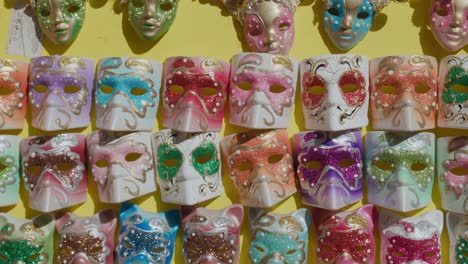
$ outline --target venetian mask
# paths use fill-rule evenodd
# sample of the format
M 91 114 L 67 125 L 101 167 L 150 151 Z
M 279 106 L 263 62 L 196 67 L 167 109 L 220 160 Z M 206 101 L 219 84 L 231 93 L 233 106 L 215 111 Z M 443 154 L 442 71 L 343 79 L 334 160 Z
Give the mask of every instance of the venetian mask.
M 23 129 L 26 111 L 26 96 L 28 73 L 28 64 L 19 60 L 3 59 L 0 58 L 0 130 Z
M 416 134 L 402 134 L 379 132 L 370 132 L 366 134 L 366 159 L 367 181 L 368 201 L 373 204 L 400 212 L 407 212 L 422 208 L 428 205 L 432 202 L 431 196 L 434 176 L 435 156 L 435 138 L 434 134 L 425 132 Z
M 176 238 L 181 218 L 179 211 L 175 210 L 164 212 L 156 213 L 145 211 L 135 205 L 128 203 L 122 204 L 120 215 L 121 229 L 118 243 L 116 247 L 116 263 L 123 264 L 127 264 L 142 263 L 140 264 L 151 263 L 170 264 L 173 256 Z
M 432 4 L 430 8 L 430 26 L 434 36 L 441 46 L 445 49 L 451 51 L 456 51 L 465 47 L 468 43 L 468 3 L 464 0 L 432 0 Z
M 39 57 L 31 59 L 29 98 L 32 110 L 32 126 L 46 131 L 51 131 L 87 127 L 90 123 L 91 95 L 94 79 L 94 64 L 92 60 L 84 58 L 60 56 L 55 56 Z
M 307 205 L 333 210 L 336 210 L 361 200 L 362 194 L 363 169 L 361 131 L 338 132 L 326 132 L 314 131 L 299 133 L 294 136 L 294 143 L 297 166 L 297 173 L 301 190 L 302 202 Z
M 326 263 L 341 264 L 374 264 L 375 255 L 374 226 L 374 205 L 365 205 L 356 210 L 334 213 L 321 219 L 317 225 L 317 249 L 318 263 L 322 264 Z
M 232 60 L 230 95 L 230 123 L 245 127 L 262 129 L 283 128 L 289 127 L 290 123 L 290 118 L 295 98 L 295 93 L 298 69 L 298 65 L 296 61 L 287 57 L 276 55 L 253 53 L 242 53 L 234 56 Z
M 368 61 L 366 57 L 355 55 L 326 55 L 314 57 L 304 60 L 301 64 L 301 73 L 302 103 L 304 112 L 305 124 L 306 129 L 313 129 L 329 131 L 334 131 L 364 127 L 368 125 L 368 92 L 369 88 L 368 79 L 369 74 L 368 69 Z
M 19 192 L 19 182 L 20 184 L 19 175 L 19 168 L 20 162 L 19 149 L 20 137 L 11 135 L 1 135 L 0 138 L 0 207 L 4 206 L 15 205 L 17 204 Z
M 463 129 L 468 129 L 468 55 L 454 55 L 443 58 L 440 63 L 439 82 L 439 106 L 438 127 L 447 127 Z
M 370 100 L 372 115 L 372 124 L 374 129 L 405 131 L 414 131 L 430 129 L 435 127 L 435 110 L 437 98 L 437 62 L 434 57 L 415 55 L 406 55 L 402 56 L 393 56 L 383 57 L 371 60 L 370 65 L 370 73 L 371 95 Z
M 250 51 L 256 52 L 287 55 L 293 45 L 295 33 L 294 19 L 294 15 L 296 8 L 300 2 L 296 0 L 267 0 L 263 1 L 259 0 L 222 0 L 224 4 L 233 17 L 242 24 L 244 38 Z
M 46 37 L 56 44 L 69 45 L 76 38 L 82 27 L 85 18 L 86 0 L 30 0 L 37 20 L 42 31 Z
M 85 151 L 85 136 L 78 134 L 62 134 L 54 136 L 38 136 L 21 140 L 22 170 L 23 179 L 25 187 L 29 194 L 29 207 L 42 212 L 49 212 L 69 207 L 86 201 L 87 187 L 87 175 Z
M 202 208 L 190 208 L 182 207 L 182 221 L 184 229 L 183 242 L 183 252 L 186 263 L 197 264 L 225 264 L 238 263 L 240 248 L 240 232 L 243 219 L 243 206 L 236 204 L 221 210 L 213 210 Z
M 178 0 L 124 0 L 121 2 L 128 2 L 128 16 L 130 23 L 138 35 L 143 39 L 150 41 L 155 41 L 159 39 L 168 31 L 175 19 L 178 5 Z
M 311 221 L 311 215 L 308 209 L 303 208 L 289 214 L 279 214 L 272 212 L 264 212 L 260 209 L 254 208 L 249 208 L 249 214 L 252 236 L 250 244 L 250 259 L 252 264 L 275 263 L 294 263 L 303 264 L 307 263 L 308 245 L 308 232 Z
M 455 264 L 463 264 L 468 262 L 468 216 L 463 214 L 459 214 L 451 212 L 448 212 L 446 215 L 447 227 L 450 240 L 450 263 Z
M 325 31 L 333 44 L 338 48 L 342 50 L 348 50 L 352 48 L 366 36 L 372 26 L 374 16 L 382 10 L 391 0 L 324 0 L 324 15 L 323 20 Z
M 160 63 L 140 58 L 114 57 L 100 60 L 97 71 L 97 78 L 95 94 L 96 120 L 96 126 L 100 129 L 115 131 L 149 131 L 153 129 L 159 101 L 159 91 L 160 87 L 162 67 Z
M 6 213 L 0 213 L 0 259 L 2 263 L 44 264 L 52 264 L 54 261 L 54 250 L 53 245 L 54 229 L 54 222 L 52 217 L 48 215 L 41 215 L 32 220 L 24 219 L 18 219 Z
M 164 88 L 162 92 L 163 104 L 163 123 L 166 127 L 180 131 L 187 132 L 221 131 L 228 91 L 229 63 L 219 60 L 200 57 L 169 57 L 164 64 Z
M 452 137 L 438 138 L 437 143 L 437 154 L 439 181 L 439 188 L 442 201 L 442 208 L 446 210 L 464 214 L 468 213 L 468 149 L 468 136 L 462 136 L 458 137 Z
M 156 171 L 161 192 L 161 197 L 164 202 L 186 205 L 193 205 L 221 195 L 223 189 L 221 179 L 221 163 L 219 149 L 219 133 L 215 132 L 201 133 L 186 133 L 168 129 L 169 130 L 162 130 L 152 135 L 152 140 Z
M 294 176 L 293 160 L 289 138 L 286 130 L 277 130 L 269 131 L 253 130 L 243 133 L 239 133 L 225 137 L 221 142 L 221 148 L 227 165 L 229 170 L 230 177 L 239 194 L 241 203 L 246 206 L 253 207 L 270 207 L 286 199 L 297 191 Z
M 59 237 L 57 253 L 57 259 L 58 263 L 83 263 L 96 264 L 113 263 L 114 259 L 113 255 L 114 245 L 114 235 L 117 224 L 117 220 L 112 209 L 106 209 L 93 216 L 87 217 L 81 217 L 68 213 L 56 220 L 56 226 Z
M 102 202 L 113 203 L 118 203 L 139 197 L 156 191 L 153 166 L 153 159 L 151 147 L 151 134 L 148 132 L 136 132 L 128 134 L 100 130 L 102 131 L 96 131 L 89 135 L 87 140 L 88 146 L 89 163 L 91 167 L 91 171 L 98 186 L 99 197 Z
M 440 239 L 443 227 L 443 212 L 436 210 L 425 213 L 419 216 L 403 218 L 392 213 L 384 211 L 379 213 L 379 226 L 381 230 L 380 236 L 381 240 L 380 263 L 386 263 L 403 264 L 407 263 L 422 264 L 441 264 L 441 248 Z

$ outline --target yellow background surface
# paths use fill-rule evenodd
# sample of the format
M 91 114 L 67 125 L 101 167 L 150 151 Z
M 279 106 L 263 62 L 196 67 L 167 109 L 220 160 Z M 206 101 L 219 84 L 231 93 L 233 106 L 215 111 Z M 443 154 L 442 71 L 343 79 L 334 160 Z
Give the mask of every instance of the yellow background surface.
M 60 54 L 89 57 L 95 60 L 108 56 L 138 56 L 163 62 L 166 57 L 178 55 L 214 57 L 228 61 L 233 55 L 242 51 L 240 25 L 230 17 L 217 0 L 181 0 L 175 22 L 167 34 L 158 43 L 149 43 L 139 40 L 129 25 L 126 10 L 117 0 L 89 0 L 87 4 L 86 19 L 80 34 L 74 43 L 69 48 L 57 47 L 46 41 L 43 55 L 52 54 Z M 429 0 L 413 0 L 404 4 L 392 3 L 377 16 L 372 30 L 365 39 L 348 53 L 364 55 L 373 58 L 386 55 L 403 54 L 425 54 L 439 58 L 450 54 L 441 49 L 433 37 L 427 25 L 428 17 Z M 311 56 L 341 52 L 332 47 L 320 27 L 322 2 L 318 0 L 310 0 L 298 7 L 295 17 L 296 29 L 296 37 L 290 56 L 299 60 Z M 89 184 L 88 199 L 86 203 L 67 209 L 80 216 L 88 216 L 104 208 L 112 207 L 117 209 L 119 205 L 100 204 L 93 178 L 89 174 Z M 220 209 L 238 201 L 233 185 L 223 168 L 223 181 L 225 192 L 221 197 L 201 204 L 205 208 Z M 135 200 L 144 210 L 161 211 L 179 207 L 161 202 L 159 191 Z M 16 206 L 0 208 L 0 212 L 7 212 L 17 217 L 34 217 L 39 213 L 27 208 L 27 193 L 21 185 L 20 201 Z M 6 43 L 8 38 L 8 29 L 13 0 L 4 0 L 0 7 L 0 43 Z M 296 103 L 288 131 L 290 136 L 299 131 L 305 130 L 300 103 L 300 96 L 296 96 Z M 240 263 L 248 263 L 250 232 L 248 225 L 248 219 L 245 215 L 242 232 L 242 245 Z M 302 207 L 298 192 L 294 196 L 272 209 L 277 212 L 286 213 Z M 433 204 L 422 210 L 415 211 L 407 215 L 418 215 L 429 210 L 440 208 L 440 198 L 437 183 L 433 190 Z M 309 263 L 315 263 L 316 256 L 315 231 L 311 231 L 309 238 Z M 174 263 L 183 263 L 181 231 L 179 230 Z M 228 116 L 226 112 L 222 135 L 228 135 L 244 129 L 228 124 Z M 442 241 L 443 249 L 443 263 L 449 263 L 448 238 L 445 227 Z M 30 128 L 29 121 L 21 132 L 10 132 L 24 137 L 41 134 L 41 132 Z M 468 134 L 468 132 L 444 129 L 436 129 L 437 136 Z M 161 109 L 159 109 L 155 130 L 161 129 Z M 85 129 L 73 130 L 87 134 L 96 127 L 91 126 Z M 1 46 L 0 57 L 18 57 L 7 55 Z M 361 204 L 357 204 L 347 209 L 356 208 Z M 458 53 L 467 53 L 466 49 Z

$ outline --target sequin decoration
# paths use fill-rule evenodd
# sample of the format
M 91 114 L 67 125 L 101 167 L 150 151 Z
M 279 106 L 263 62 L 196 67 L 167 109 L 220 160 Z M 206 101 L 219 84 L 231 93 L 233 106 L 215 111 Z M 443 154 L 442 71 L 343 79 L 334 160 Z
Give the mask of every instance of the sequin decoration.
M 58 259 L 59 263 L 71 263 L 75 257 L 80 253 L 84 254 L 88 260 L 92 260 L 96 263 L 105 263 L 106 256 L 110 253 L 109 252 L 105 244 L 105 238 L 99 231 L 95 230 L 91 230 L 86 233 L 70 233 L 61 235 L 58 250 Z
M 0 152 L 0 193 L 4 193 L 6 190 L 8 185 L 14 184 L 16 182 L 15 175 L 18 172 L 18 168 L 15 163 L 15 159 L 13 156 L 7 155 L 2 155 Z
M 42 252 L 44 248 L 44 245 L 40 243 L 35 243 L 29 240 L 12 241 L 5 239 L 0 242 L 0 263 L 4 263 L 7 264 L 12 263 L 35 264 L 42 264 L 47 263 L 48 257 L 46 253 Z
M 421 239 L 419 240 L 411 239 L 399 236 L 391 236 L 388 238 L 389 246 L 386 253 L 385 258 L 389 263 L 396 264 L 401 264 L 408 263 L 419 260 L 429 264 L 440 264 L 440 251 L 439 238 L 437 234 L 434 234 L 431 238 L 427 239 Z
M 166 260 L 170 255 L 169 247 L 170 249 L 172 242 L 161 230 L 142 230 L 136 227 L 131 227 L 122 235 L 123 239 L 121 238 L 122 242 L 118 245 L 118 253 L 121 259 L 125 259 L 129 257 L 134 257 L 137 255 L 145 255 L 148 259 L 149 263 L 165 263 Z
M 191 231 L 191 232 L 185 235 L 184 242 L 185 243 L 184 250 L 188 263 L 197 263 L 208 256 L 215 259 L 218 263 L 227 264 L 233 263 L 233 260 L 237 250 L 235 246 L 237 242 L 236 241 L 236 237 L 232 234 L 229 238 L 224 232 L 220 232 L 212 234 L 206 234 L 199 233 L 195 231 Z
M 468 239 L 464 238 L 466 237 L 459 236 L 457 240 L 457 242 L 455 246 L 455 256 L 456 264 L 464 264 L 468 263 Z

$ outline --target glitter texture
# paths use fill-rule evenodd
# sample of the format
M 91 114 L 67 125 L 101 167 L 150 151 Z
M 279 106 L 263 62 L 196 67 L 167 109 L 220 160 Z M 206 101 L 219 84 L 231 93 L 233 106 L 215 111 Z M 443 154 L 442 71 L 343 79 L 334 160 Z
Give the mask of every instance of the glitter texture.
M 158 175 L 161 179 L 166 180 L 171 180 L 175 177 L 183 163 L 183 154 L 176 146 L 164 143 L 158 146 L 157 153 L 157 169 Z M 173 161 L 177 161 L 177 163 L 173 162 L 167 165 L 166 164 L 168 160 Z
M 235 246 L 238 242 L 237 243 L 237 239 L 233 234 L 231 237 L 227 237 L 224 232 L 221 232 L 213 234 L 192 232 L 187 234 L 184 240 L 184 252 L 186 256 L 186 260 L 190 263 L 196 263 L 201 259 L 209 255 L 214 258 L 220 263 L 227 264 L 234 263 L 233 260 L 237 250 Z
M 29 240 L 9 241 L 11 240 L 2 240 L 0 243 L 0 260 L 2 260 L 2 263 L 18 263 L 20 262 L 26 264 L 40 264 L 47 263 L 48 260 L 47 255 L 43 252 L 44 246 L 43 244 L 36 244 Z
M 220 160 L 218 159 L 218 155 L 217 150 L 214 144 L 210 142 L 202 142 L 199 146 L 194 149 L 192 153 L 192 159 L 191 163 L 195 170 L 199 172 L 203 177 L 207 176 L 211 176 L 219 171 L 220 165 Z M 206 160 L 198 161 L 198 158 L 204 158 L 209 156 L 209 161 L 207 157 Z
M 468 239 L 465 238 L 461 236 L 459 236 L 455 245 L 455 256 L 456 264 L 464 264 L 468 263 Z
M 453 86 L 458 84 L 459 85 L 468 85 L 468 69 L 464 68 L 460 66 L 455 66 L 450 68 L 447 74 L 446 79 L 444 85 L 444 89 L 441 96 L 442 101 L 447 104 L 462 104 L 468 101 L 468 93 L 464 93 L 453 90 Z
M 9 155 L 5 155 L 1 153 L 1 149 L 0 152 L 0 193 L 5 193 L 6 190 L 8 186 L 14 184 L 16 181 L 16 176 L 18 172 L 18 168 L 16 165 L 16 161 L 14 157 Z
M 434 234 L 431 238 L 427 239 L 418 239 L 420 240 L 411 239 L 399 236 L 392 236 L 388 238 L 389 247 L 385 256 L 388 263 L 395 264 L 401 264 L 406 263 L 417 260 L 422 261 L 429 264 L 440 264 L 440 251 L 439 238 L 437 234 Z
M 138 254 L 146 255 L 149 259 L 150 263 L 159 263 L 167 258 L 170 254 L 168 249 L 171 245 L 172 241 L 169 240 L 161 231 L 157 230 L 155 231 L 141 230 L 137 228 L 132 228 L 120 239 L 123 239 L 119 246 L 119 253 L 121 257 L 125 258 L 130 256 L 134 256 Z
M 58 259 L 59 263 L 72 263 L 73 259 L 79 254 L 84 254 L 89 261 L 93 261 L 93 263 L 105 263 L 105 259 L 108 254 L 105 243 L 105 237 L 96 230 L 92 230 L 85 233 L 65 233 L 61 235 L 58 248 Z
M 344 232 L 340 231 L 323 231 L 321 236 L 318 239 L 317 255 L 323 263 L 335 263 L 336 256 L 344 254 L 349 256 L 353 259 L 354 263 L 367 263 L 372 258 L 374 253 L 370 243 L 371 241 L 371 235 L 366 231 L 361 229 L 359 230 L 349 230 Z

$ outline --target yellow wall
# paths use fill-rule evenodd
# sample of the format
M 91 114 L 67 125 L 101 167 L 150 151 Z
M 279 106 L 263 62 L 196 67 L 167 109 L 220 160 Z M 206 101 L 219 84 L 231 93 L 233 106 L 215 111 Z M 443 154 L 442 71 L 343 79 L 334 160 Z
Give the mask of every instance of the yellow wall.
M 235 54 L 242 51 L 242 46 L 239 40 L 240 32 L 238 23 L 233 21 L 217 0 L 201 0 L 197 1 L 181 0 L 177 16 L 171 30 L 156 44 L 141 42 L 130 28 L 125 11 L 118 2 L 102 0 L 89 0 L 87 4 L 87 15 L 82 31 L 74 43 L 67 49 L 55 47 L 49 42 L 45 43 L 44 55 L 57 53 L 69 55 L 90 57 L 96 60 L 106 56 L 139 56 L 163 62 L 166 57 L 177 55 L 207 56 L 228 60 Z M 348 53 L 365 55 L 371 58 L 387 55 L 400 54 L 423 54 L 435 56 L 439 59 L 449 54 L 439 47 L 427 26 L 429 0 L 414 0 L 405 4 L 392 3 L 376 19 L 374 32 L 369 33 L 366 39 Z M 310 0 L 297 8 L 296 17 L 296 40 L 290 55 L 299 60 L 309 56 L 340 52 L 331 46 L 320 29 L 319 21 L 321 17 L 321 1 Z M 89 185 L 88 202 L 69 209 L 80 216 L 90 215 L 108 206 L 99 202 L 94 182 L 90 176 Z M 227 193 L 219 198 L 201 205 L 210 208 L 221 208 L 238 201 L 231 182 L 224 170 L 223 182 Z M 178 207 L 161 202 L 159 192 L 139 198 L 135 201 L 146 210 L 160 211 Z M 8 34 L 9 17 L 14 0 L 4 0 L 0 8 L 0 43 L 6 43 Z M 38 213 L 24 207 L 27 202 L 26 192 L 22 187 L 20 201 L 17 206 L 0 209 L 3 212 L 8 212 L 18 217 L 33 217 Z M 240 263 L 248 263 L 248 242 L 250 238 L 247 216 L 244 220 L 242 251 Z M 289 212 L 301 206 L 298 193 L 274 209 L 278 212 Z M 296 107 L 289 130 L 290 136 L 304 128 L 300 107 Z M 440 207 L 440 198 L 436 184 L 433 191 L 434 204 L 424 209 L 409 215 L 415 215 Z M 175 256 L 175 263 L 183 263 L 181 233 L 179 232 Z M 315 255 L 315 232 L 311 232 L 309 250 L 309 263 L 314 263 Z M 449 263 L 447 233 L 444 229 L 443 246 L 443 263 Z M 227 123 L 227 114 L 221 135 L 231 134 L 241 130 Z M 25 137 L 38 134 L 38 132 L 26 126 L 19 136 Z M 463 134 L 463 131 L 452 131 L 437 129 L 437 135 Z M 157 131 L 161 125 L 161 108 L 157 118 L 159 125 L 153 131 Z M 92 127 L 78 131 L 88 134 Z M 0 57 L 8 57 L 2 47 Z M 300 100 L 296 99 L 296 106 L 300 104 Z M 466 49 L 459 53 L 467 53 Z

